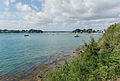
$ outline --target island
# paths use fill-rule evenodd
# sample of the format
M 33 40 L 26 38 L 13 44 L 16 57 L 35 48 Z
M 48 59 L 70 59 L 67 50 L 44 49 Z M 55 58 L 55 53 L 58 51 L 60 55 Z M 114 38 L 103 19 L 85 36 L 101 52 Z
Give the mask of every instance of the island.
M 76 29 L 71 32 L 76 33 L 103 33 L 103 31 L 102 30 L 98 30 L 88 29 Z
M 0 33 L 103 33 L 103 31 L 102 30 L 98 30 L 88 29 L 76 29 L 72 31 L 46 31 L 33 29 L 27 30 L 14 30 L 2 29 L 4 30 L 0 29 Z
M 0 28 L 0 33 L 43 33 L 43 31 L 41 30 L 29 29 L 31 30 L 6 30 L 8 29 L 1 30 Z

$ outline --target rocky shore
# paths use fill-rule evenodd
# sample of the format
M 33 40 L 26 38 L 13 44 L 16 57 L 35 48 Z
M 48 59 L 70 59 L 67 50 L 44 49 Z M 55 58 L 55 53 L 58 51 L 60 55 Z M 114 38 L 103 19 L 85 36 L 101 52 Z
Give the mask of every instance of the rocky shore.
M 64 60 L 67 60 L 68 62 L 72 59 L 71 58 L 80 54 L 81 51 L 82 53 L 82 50 L 83 46 L 78 46 L 80 47 L 76 48 L 76 50 L 71 53 L 67 52 L 67 53 L 63 51 L 60 53 L 53 56 L 54 58 L 55 59 L 51 62 L 47 64 L 43 64 L 36 67 L 37 66 L 32 67 L 34 68 L 31 72 L 27 71 L 23 73 L 19 74 L 8 74 L 1 76 L 0 77 L 0 81 L 43 81 L 45 77 L 44 78 L 44 73 L 48 71 L 52 72 L 57 70 L 56 67 L 56 66 L 60 65 L 64 63 Z M 30 73 L 27 74 L 23 74 L 27 72 L 28 72 Z

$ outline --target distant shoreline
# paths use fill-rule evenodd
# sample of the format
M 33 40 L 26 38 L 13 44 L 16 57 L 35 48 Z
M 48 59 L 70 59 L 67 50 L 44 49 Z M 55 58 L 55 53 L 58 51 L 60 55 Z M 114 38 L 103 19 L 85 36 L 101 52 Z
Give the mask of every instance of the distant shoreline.
M 88 32 L 83 32 L 83 33 L 78 32 L 77 34 L 84 34 L 85 33 L 85 34 L 99 34 L 104 32 L 95 32 L 95 33 L 88 33 Z M 73 32 L 45 32 L 43 31 L 43 33 L 51 33 L 52 34 L 52 33 L 71 33 L 71 34 L 75 34 Z M 13 33 L 13 32 L 9 32 L 9 33 L 5 32 L 0 33 L 0 34 L 5 34 L 5 33 L 9 34 L 9 33 Z M 26 31 L 25 33 L 20 33 L 20 34 L 32 34 L 32 33 L 27 33 Z M 16 34 L 17 34 L 17 33 Z M 34 34 L 34 33 L 33 34 Z
M 82 29 L 78 29 L 71 31 L 46 31 L 33 29 L 27 30 L 12 30 L 2 29 L 4 30 L 0 29 L 0 33 L 103 33 L 103 31 L 102 30 L 98 30 L 86 29 L 80 30 Z

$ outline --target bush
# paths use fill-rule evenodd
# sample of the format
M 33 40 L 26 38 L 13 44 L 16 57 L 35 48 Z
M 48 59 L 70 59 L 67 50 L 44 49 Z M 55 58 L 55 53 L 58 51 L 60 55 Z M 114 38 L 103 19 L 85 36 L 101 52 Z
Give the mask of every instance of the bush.
M 113 25 L 110 26 L 101 39 L 97 42 L 92 38 L 91 37 L 91 42 L 90 40 L 89 44 L 85 43 L 85 46 L 82 53 L 78 56 L 73 58 L 69 63 L 66 61 L 64 62 L 66 63 L 61 66 L 60 66 L 56 72 L 51 73 L 47 76 L 45 81 L 108 81 L 106 80 L 115 81 L 119 76 L 120 78 L 120 33 L 120 23 Z

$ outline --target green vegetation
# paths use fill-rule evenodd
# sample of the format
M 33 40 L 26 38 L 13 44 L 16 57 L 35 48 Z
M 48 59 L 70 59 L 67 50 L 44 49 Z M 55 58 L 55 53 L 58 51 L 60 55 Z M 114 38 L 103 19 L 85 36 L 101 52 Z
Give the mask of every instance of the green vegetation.
M 103 33 L 103 31 L 102 30 L 98 30 L 86 29 L 80 30 L 82 29 L 76 29 L 72 31 L 73 33 L 77 32 L 78 33 Z
M 118 78 L 120 78 L 120 23 L 112 25 L 111 25 L 106 31 L 101 39 L 97 42 L 91 37 L 89 44 L 85 43 L 85 46 L 82 53 L 81 53 L 76 57 L 73 58 L 69 64 L 66 60 L 64 65 L 57 67 L 59 69 L 55 72 L 51 72 L 53 73 L 48 74 L 45 81 L 109 81 L 114 81 Z
M 1 30 L 0 28 L 0 33 L 43 33 L 43 31 L 41 30 L 29 29 L 31 30 L 6 30 L 8 29 Z

